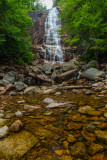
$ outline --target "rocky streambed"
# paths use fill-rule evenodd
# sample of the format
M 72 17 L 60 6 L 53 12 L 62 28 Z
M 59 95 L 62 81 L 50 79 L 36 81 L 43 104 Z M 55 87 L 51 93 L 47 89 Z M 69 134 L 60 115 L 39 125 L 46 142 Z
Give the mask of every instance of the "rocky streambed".
M 1 71 L 0 76 L 1 79 L 0 84 L 0 159 L 4 160 L 13 159 L 27 160 L 31 159 L 42 160 L 88 160 L 107 160 L 107 83 L 106 68 L 100 71 L 95 61 L 83 66 L 80 66 L 77 61 L 71 61 L 60 65 L 43 64 L 43 65 L 33 63 L 32 66 L 27 66 L 28 73 L 27 76 L 14 70 L 9 71 L 6 67 L 1 67 L 0 70 Z M 81 72 L 77 73 L 81 68 Z M 49 84 L 45 83 L 48 82 Z

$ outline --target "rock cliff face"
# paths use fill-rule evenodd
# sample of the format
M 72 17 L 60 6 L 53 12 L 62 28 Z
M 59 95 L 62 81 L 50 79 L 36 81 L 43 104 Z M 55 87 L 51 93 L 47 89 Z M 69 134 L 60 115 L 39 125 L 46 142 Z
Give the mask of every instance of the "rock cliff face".
M 33 50 L 35 53 L 37 46 L 37 44 L 41 44 L 43 40 L 45 32 L 45 21 L 48 14 L 48 11 L 41 11 L 35 12 L 33 11 L 28 13 L 31 18 L 32 18 L 33 22 L 33 29 L 32 27 L 30 33 L 32 40 L 33 46 Z

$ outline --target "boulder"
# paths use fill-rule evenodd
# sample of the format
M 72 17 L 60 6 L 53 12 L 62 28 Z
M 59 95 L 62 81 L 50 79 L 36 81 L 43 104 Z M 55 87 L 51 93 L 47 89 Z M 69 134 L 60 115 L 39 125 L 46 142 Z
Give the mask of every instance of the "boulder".
M 75 60 L 70 60 L 69 62 L 65 63 L 64 62 L 61 66 L 61 69 L 66 72 L 66 71 L 78 69 L 79 62 Z
M 54 81 L 59 83 L 67 80 L 71 78 L 73 78 L 71 77 L 78 73 L 78 69 L 74 69 L 76 70 L 71 70 L 58 75 L 54 76 L 53 79 Z
M 28 95 L 31 94 L 38 94 L 42 93 L 42 90 L 38 87 L 34 87 L 30 86 L 32 87 L 28 87 L 24 90 L 24 94 Z
M 99 69 L 93 68 L 89 68 L 91 69 L 88 69 L 85 71 L 81 73 L 81 77 L 86 78 L 92 80 L 93 80 L 97 77 L 105 78 L 106 77 L 106 73 L 102 71 L 97 70 Z
M 20 132 L 23 127 L 23 122 L 22 124 L 21 120 L 16 120 L 10 127 L 10 131 L 15 132 Z
M 19 159 L 26 153 L 35 145 L 38 143 L 38 139 L 33 135 L 30 133 L 26 131 L 21 131 L 21 132 L 13 134 L 9 136 L 1 141 L 0 142 L 0 157 L 10 160 L 12 159 L 16 160 Z
M 14 86 L 17 91 L 20 91 L 26 88 L 26 85 L 22 82 L 16 82 L 15 81 Z
M 75 157 L 80 158 L 84 158 L 85 157 L 87 153 L 85 144 L 81 142 L 79 142 L 75 143 L 72 147 L 71 145 L 71 155 L 73 155 Z
M 44 72 L 49 71 L 47 72 L 51 72 L 52 66 L 53 65 L 47 64 L 42 64 L 44 65 L 40 65 L 39 68 Z
M 9 132 L 9 128 L 6 126 L 2 127 L 0 129 L 0 138 L 3 138 L 7 136 Z

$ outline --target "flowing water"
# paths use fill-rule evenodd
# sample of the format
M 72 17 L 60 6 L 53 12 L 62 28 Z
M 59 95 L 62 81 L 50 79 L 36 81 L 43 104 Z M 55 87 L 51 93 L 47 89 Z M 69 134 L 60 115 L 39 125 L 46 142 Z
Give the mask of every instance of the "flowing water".
M 56 62 L 63 62 L 63 53 L 61 47 L 61 42 L 60 35 L 58 33 L 58 29 L 62 28 L 61 27 L 61 21 L 59 17 L 58 18 L 59 10 L 58 12 L 57 8 L 53 8 L 49 10 L 49 13 L 45 23 L 45 36 L 46 34 L 45 38 L 44 43 L 46 51 L 45 59 L 54 63 L 54 62 L 58 61 Z

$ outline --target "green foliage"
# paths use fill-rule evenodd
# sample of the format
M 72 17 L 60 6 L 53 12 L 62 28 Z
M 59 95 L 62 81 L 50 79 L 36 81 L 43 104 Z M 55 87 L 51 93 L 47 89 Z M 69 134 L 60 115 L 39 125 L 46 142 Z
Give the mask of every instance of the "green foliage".
M 58 4 L 60 0 L 54 0 L 53 7 L 56 7 Z
M 25 62 L 31 62 L 33 58 L 33 55 L 31 51 L 31 40 L 29 36 L 29 27 L 33 26 L 32 25 L 32 21 L 29 17 L 27 13 L 28 11 L 28 7 L 30 4 L 30 0 L 1 0 L 0 3 L 0 43 L 0 63 L 8 62 L 9 64 L 16 63 L 22 64 Z
M 65 0 L 60 0 L 60 2 L 59 4 L 61 8 L 61 12 L 62 26 L 61 34 L 66 34 L 70 37 L 67 41 L 68 44 L 71 45 L 75 44 L 79 46 L 82 51 L 86 54 L 85 58 L 87 59 L 92 57 L 97 58 L 98 55 L 100 54 L 104 54 L 107 50 L 107 40 L 106 42 L 107 36 L 107 23 L 106 19 L 107 11 L 107 1 L 103 0 L 96 0 L 98 1 L 92 0 Z

